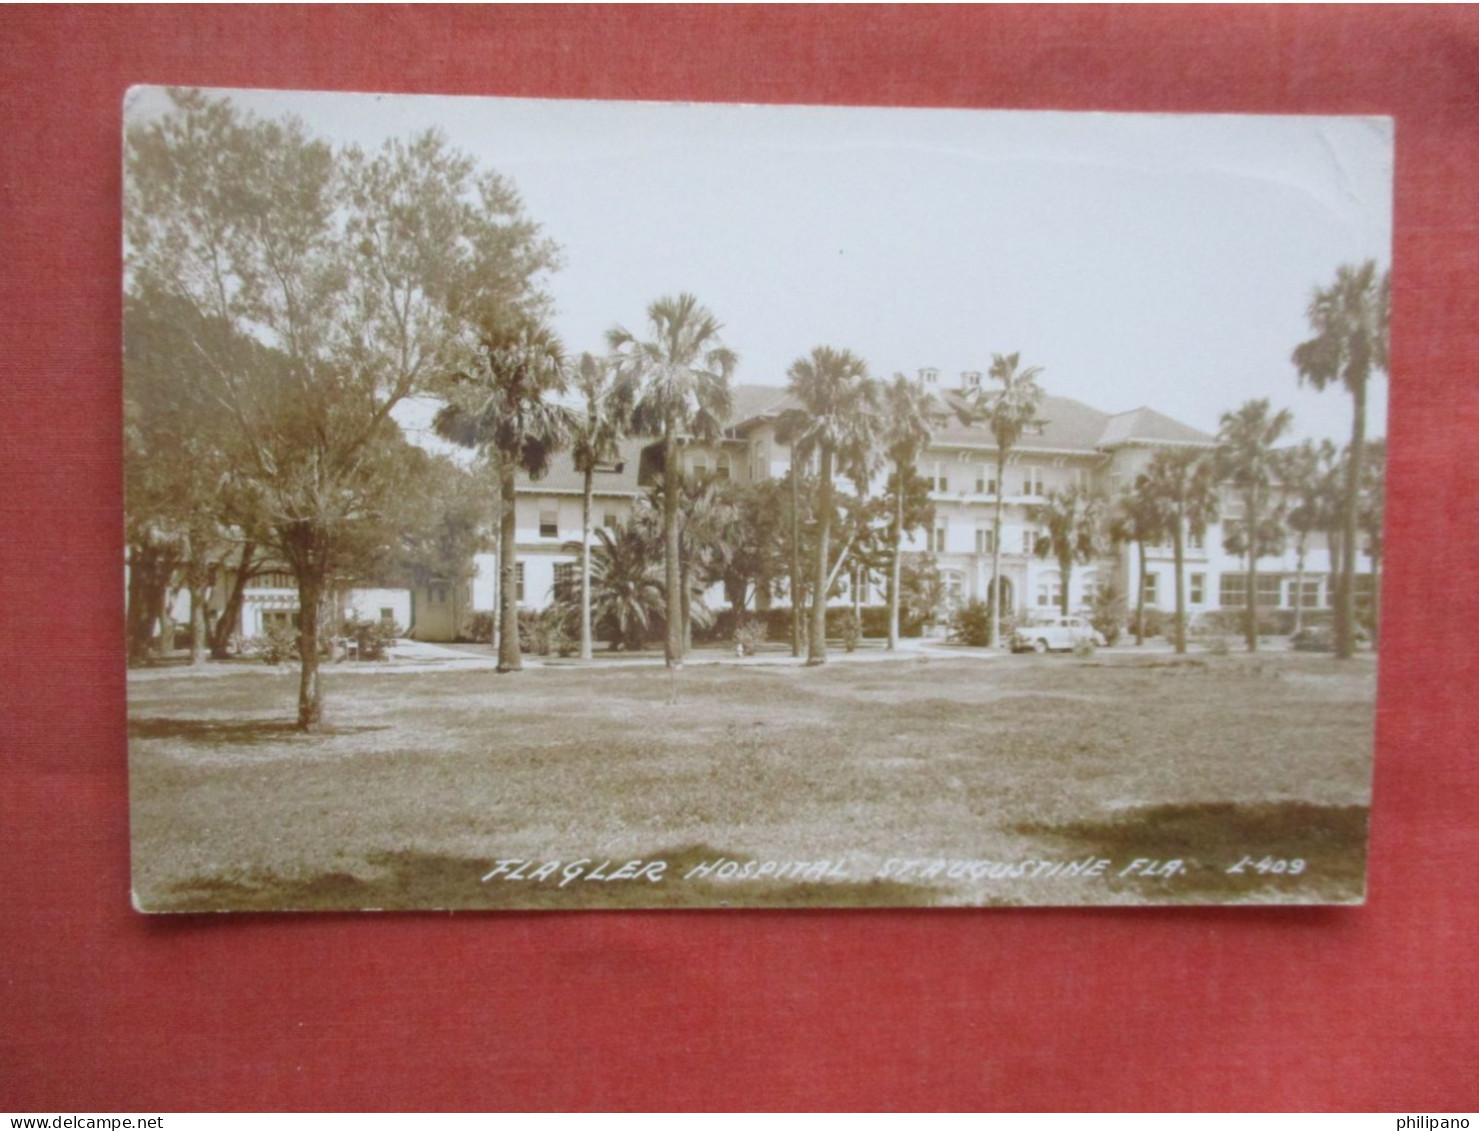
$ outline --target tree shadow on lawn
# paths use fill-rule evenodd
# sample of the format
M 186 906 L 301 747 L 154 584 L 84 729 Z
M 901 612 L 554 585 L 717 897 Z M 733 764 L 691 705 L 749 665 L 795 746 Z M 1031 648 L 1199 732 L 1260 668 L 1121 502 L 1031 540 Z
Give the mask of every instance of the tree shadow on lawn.
M 1115 861 L 1108 878 L 1112 887 L 1139 892 L 1158 902 L 1228 902 L 1277 900 L 1282 897 L 1302 902 L 1359 902 L 1363 899 L 1369 810 L 1364 806 L 1327 806 L 1293 801 L 1244 805 L 1208 802 L 1137 807 L 1105 820 L 1084 820 L 1055 825 L 1033 823 L 1014 826 L 1017 833 L 1071 843 L 1078 851 L 1093 851 Z M 1156 861 L 1181 860 L 1189 871 L 1172 878 L 1117 876 L 1119 870 L 1138 858 Z M 1291 861 L 1303 861 L 1298 872 L 1290 874 Z
M 568 910 L 707 908 L 921 907 L 935 904 L 945 892 L 929 885 L 883 880 L 725 880 L 683 877 L 698 864 L 722 860 L 749 860 L 701 844 L 653 853 L 647 860 L 666 862 L 667 868 L 657 883 L 645 878 L 594 882 L 581 877 L 561 888 L 559 871 L 544 881 L 483 879 L 492 869 L 491 859 L 415 850 L 398 850 L 373 854 L 364 861 L 376 874 L 367 877 L 340 870 L 304 876 L 283 876 L 262 870 L 236 875 L 197 877 L 174 885 L 162 903 L 146 902 L 144 910 L 172 912 L 227 911 L 459 910 Z M 585 860 L 587 872 L 608 858 L 607 874 L 618 870 L 626 860 L 594 854 Z
M 146 717 L 129 719 L 128 734 L 130 739 L 180 740 L 201 745 L 253 745 L 279 742 L 296 738 L 309 739 L 390 729 L 388 725 L 372 726 L 327 726 L 311 734 L 299 731 L 293 721 L 280 719 L 264 720 L 214 720 L 160 717 Z

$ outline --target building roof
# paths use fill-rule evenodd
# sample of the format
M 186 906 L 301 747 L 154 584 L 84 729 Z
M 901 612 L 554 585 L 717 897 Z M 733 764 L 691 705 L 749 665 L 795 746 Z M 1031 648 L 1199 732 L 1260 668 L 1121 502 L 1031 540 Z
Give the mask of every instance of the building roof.
M 653 441 L 647 438 L 636 437 L 623 439 L 618 445 L 618 458 L 612 464 L 597 468 L 593 480 L 593 490 L 596 495 L 636 495 L 644 493 L 638 482 L 641 450 Z M 518 476 L 519 490 L 582 493 L 584 477 L 575 467 L 569 451 L 561 451 L 551 459 L 548 473 L 537 480 L 531 480 L 527 473 L 521 471 Z
M 1103 449 L 1136 443 L 1211 444 L 1216 441 L 1213 437 L 1197 429 L 1190 427 L 1147 407 L 1140 408 L 1108 417 L 1108 423 L 1097 445 Z
M 1044 395 L 1039 412 L 1039 427 L 1022 436 L 1015 446 L 1015 451 L 1096 454 L 1130 444 L 1186 444 L 1211 445 L 1215 438 L 1145 406 L 1117 414 L 1108 414 L 1070 398 Z M 994 450 L 996 444 L 988 426 L 965 424 L 962 419 L 965 402 L 962 394 L 954 390 L 935 391 L 936 426 L 932 431 L 932 445 L 966 447 Z M 741 384 L 732 389 L 733 406 L 728 428 L 731 434 L 771 419 L 799 403 L 783 387 Z M 639 478 L 642 451 L 654 443 L 651 438 L 636 437 L 622 440 L 616 470 L 597 471 L 594 484 L 596 494 L 642 494 Z M 549 473 L 534 484 L 521 472 L 519 488 L 578 493 L 583 489 L 583 477 L 575 468 L 568 452 L 553 458 Z

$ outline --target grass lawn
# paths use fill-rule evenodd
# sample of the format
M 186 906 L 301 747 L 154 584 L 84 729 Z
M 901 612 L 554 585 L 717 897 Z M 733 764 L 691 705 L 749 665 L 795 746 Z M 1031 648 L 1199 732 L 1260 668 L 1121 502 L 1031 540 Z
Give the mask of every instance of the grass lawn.
M 1374 663 L 1288 653 L 1173 658 L 1104 652 L 1097 657 L 916 658 L 815 668 L 727 665 L 689 667 L 674 677 L 657 667 L 536 669 L 506 677 L 488 671 L 326 672 L 329 734 L 294 734 L 296 671 L 246 668 L 212 678 L 182 674 L 130 681 L 130 742 L 135 897 L 145 910 L 704 906 L 1356 901 L 1362 897 L 1375 683 Z

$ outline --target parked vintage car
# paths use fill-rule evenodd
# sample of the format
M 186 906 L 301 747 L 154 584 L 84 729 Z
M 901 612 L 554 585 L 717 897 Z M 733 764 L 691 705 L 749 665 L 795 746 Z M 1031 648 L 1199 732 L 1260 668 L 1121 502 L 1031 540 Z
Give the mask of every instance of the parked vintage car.
M 1038 652 L 1071 650 L 1084 641 L 1091 641 L 1095 646 L 1102 647 L 1106 644 L 1105 638 L 1082 616 L 1056 617 L 1040 623 L 1021 626 L 1012 634 L 1011 643 L 1013 652 L 1032 651 Z

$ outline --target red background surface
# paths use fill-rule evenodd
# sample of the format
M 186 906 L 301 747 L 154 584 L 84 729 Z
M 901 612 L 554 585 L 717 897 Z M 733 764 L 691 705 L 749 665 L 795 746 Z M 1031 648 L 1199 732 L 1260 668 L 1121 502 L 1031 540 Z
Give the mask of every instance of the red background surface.
M 1478 1107 L 1479 768 L 1476 764 L 1475 436 L 1479 434 L 1479 18 L 1474 9 L 570 9 L 6 10 L 0 17 L 0 334 L 3 526 L 0 793 L 0 1108 L 35 1110 L 591 1107 L 1316 1108 L 1437 1111 Z M 120 458 L 120 114 L 124 88 L 135 82 L 542 96 L 1121 110 L 1395 115 L 1398 124 L 1389 533 L 1369 903 L 1365 909 L 140 917 L 128 905 Z

